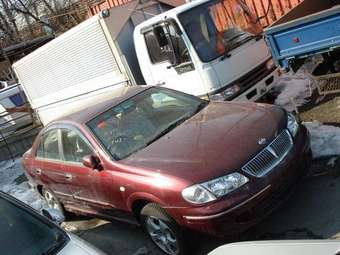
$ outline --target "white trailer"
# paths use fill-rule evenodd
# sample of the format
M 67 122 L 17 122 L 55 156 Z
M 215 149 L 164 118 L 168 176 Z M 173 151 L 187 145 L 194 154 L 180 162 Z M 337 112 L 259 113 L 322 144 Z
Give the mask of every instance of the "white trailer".
M 121 54 L 112 39 L 103 15 L 96 15 L 75 27 L 13 64 L 13 68 L 33 109 L 44 126 L 52 120 L 74 111 L 85 108 L 92 104 L 110 97 L 116 88 L 134 84 L 133 76 L 129 75 L 128 65 L 124 63 L 125 59 Z

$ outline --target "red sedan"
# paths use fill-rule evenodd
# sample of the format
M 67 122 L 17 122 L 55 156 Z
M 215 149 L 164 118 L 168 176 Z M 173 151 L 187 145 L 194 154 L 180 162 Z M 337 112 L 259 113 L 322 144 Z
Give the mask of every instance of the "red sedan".
M 180 92 L 158 87 L 132 87 L 121 89 L 116 97 L 51 123 L 43 129 L 36 139 L 32 147 L 23 157 L 23 165 L 29 179 L 52 208 L 109 219 L 124 218 L 134 218 L 143 226 L 153 241 L 164 252 L 172 255 L 184 254 L 183 230 L 189 229 L 217 235 L 237 233 L 253 225 L 274 209 L 308 168 L 311 156 L 308 132 L 293 116 L 279 107 L 261 104 L 228 102 L 209 102 Z

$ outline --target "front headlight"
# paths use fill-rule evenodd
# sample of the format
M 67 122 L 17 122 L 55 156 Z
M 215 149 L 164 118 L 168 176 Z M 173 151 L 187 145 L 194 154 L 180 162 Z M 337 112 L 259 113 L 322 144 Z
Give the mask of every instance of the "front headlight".
M 292 113 L 288 113 L 287 116 L 287 128 L 293 137 L 295 137 L 298 131 L 299 125 L 299 124 L 296 118 Z
M 212 201 L 216 199 L 216 197 L 201 186 L 199 185 L 195 185 L 184 189 L 182 192 L 182 197 L 187 201 L 194 204 L 201 204 L 206 203 Z
M 212 95 L 210 96 L 210 100 L 217 101 L 222 101 L 230 99 L 233 96 L 240 91 L 240 86 L 236 84 L 229 87 L 223 91 L 217 94 Z
M 199 185 L 195 185 L 187 188 L 182 191 L 182 195 L 185 200 L 191 203 L 197 204 L 201 204 L 209 202 L 214 200 L 219 197 L 223 196 L 239 188 L 248 182 L 250 180 L 245 176 L 238 173 L 234 173 L 203 183 Z

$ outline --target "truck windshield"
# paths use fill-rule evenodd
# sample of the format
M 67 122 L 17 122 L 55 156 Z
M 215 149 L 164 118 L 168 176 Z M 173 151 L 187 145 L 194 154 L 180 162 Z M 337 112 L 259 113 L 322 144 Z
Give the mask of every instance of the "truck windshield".
M 233 49 L 256 36 L 262 33 L 262 28 L 256 18 L 242 0 L 219 0 L 217 1 L 210 1 L 184 12 L 179 15 L 179 19 L 196 51 L 203 62 L 208 62 L 226 54 Z

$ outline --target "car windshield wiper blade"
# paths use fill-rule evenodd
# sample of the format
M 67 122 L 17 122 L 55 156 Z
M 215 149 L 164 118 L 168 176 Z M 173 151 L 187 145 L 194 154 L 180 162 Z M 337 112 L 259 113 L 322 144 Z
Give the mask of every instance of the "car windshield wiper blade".
M 170 124 L 170 125 L 159 133 L 149 141 L 146 144 L 146 146 L 150 145 L 152 143 L 169 132 L 177 126 L 184 122 L 185 120 L 189 119 L 192 115 L 193 114 L 188 114 Z

